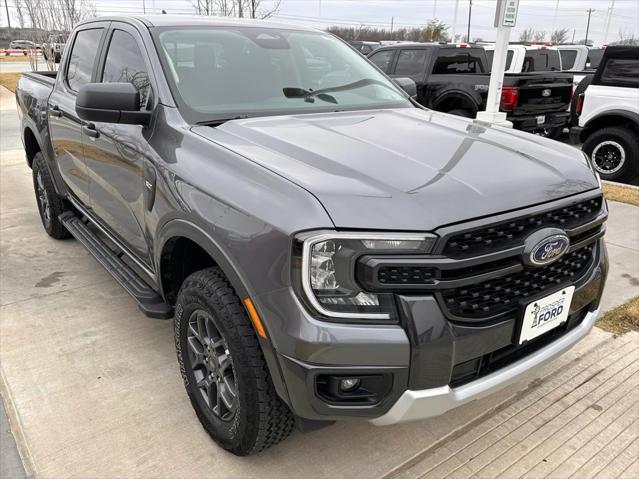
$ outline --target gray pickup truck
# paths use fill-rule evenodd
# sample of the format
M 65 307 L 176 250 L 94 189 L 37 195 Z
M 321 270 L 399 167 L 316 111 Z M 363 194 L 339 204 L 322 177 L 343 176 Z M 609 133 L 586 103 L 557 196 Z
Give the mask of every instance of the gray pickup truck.
M 296 427 L 308 431 L 350 416 L 384 425 L 434 416 L 506 386 L 569 348 L 591 331 L 608 271 L 603 235 L 607 209 L 597 176 L 587 158 L 574 148 L 532 135 L 425 109 L 396 85 L 411 89 L 410 81 L 392 80 L 345 43 L 322 31 L 272 23 L 165 16 L 100 18 L 79 24 L 71 34 L 57 74 L 24 73 L 16 90 L 27 162 L 32 170 L 38 208 L 46 232 L 58 240 L 72 236 L 82 243 L 151 317 L 173 319 L 178 360 L 190 402 L 206 430 L 223 447 L 239 455 L 253 454 L 284 439 Z

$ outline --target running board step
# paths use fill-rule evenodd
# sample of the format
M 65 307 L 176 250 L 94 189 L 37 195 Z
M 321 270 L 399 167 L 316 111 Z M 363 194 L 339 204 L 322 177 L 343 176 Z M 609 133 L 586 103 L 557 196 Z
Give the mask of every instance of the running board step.
M 167 319 L 173 316 L 172 307 L 167 303 L 129 266 L 119 258 L 118 254 L 114 252 L 77 216 L 71 212 L 66 212 L 58 217 L 66 228 L 95 258 L 136 301 L 144 314 L 152 318 Z

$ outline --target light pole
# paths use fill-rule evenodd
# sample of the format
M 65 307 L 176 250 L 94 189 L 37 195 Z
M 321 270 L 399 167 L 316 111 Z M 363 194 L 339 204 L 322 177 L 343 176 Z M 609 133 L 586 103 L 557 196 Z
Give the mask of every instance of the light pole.
M 8 26 L 9 30 L 11 28 L 10 17 L 8 7 L 7 0 L 5 0 L 5 7 L 7 16 Z
M 456 38 L 456 27 L 458 16 L 459 0 L 455 0 L 455 4 L 453 21 L 452 28 L 452 41 L 455 42 Z
M 589 8 L 588 11 L 588 16 L 586 33 L 584 43 L 587 47 L 588 43 L 588 38 L 589 30 L 591 15 L 594 10 L 591 8 Z
M 519 0 L 498 0 L 494 24 L 497 30 L 488 94 L 486 104 L 486 110 L 478 112 L 476 119 L 503 126 L 512 127 L 512 123 L 506 119 L 506 113 L 499 111 L 505 67 L 507 58 L 509 39 L 511 30 L 516 24 Z
M 468 17 L 467 34 L 467 38 L 466 40 L 469 44 L 470 42 L 470 30 L 471 26 L 472 8 L 472 0 L 469 0 L 469 13 Z

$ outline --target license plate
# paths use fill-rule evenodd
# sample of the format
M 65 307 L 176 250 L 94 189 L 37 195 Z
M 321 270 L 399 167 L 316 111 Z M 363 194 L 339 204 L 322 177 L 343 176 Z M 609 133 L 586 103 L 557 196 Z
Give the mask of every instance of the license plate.
M 543 125 L 545 122 L 545 115 L 539 115 L 541 116 L 537 116 L 536 119 L 538 125 Z
M 535 338 L 557 327 L 565 322 L 568 318 L 570 306 L 575 287 L 571 286 L 555 293 L 528 304 L 525 310 L 523 320 L 519 343 L 520 344 Z

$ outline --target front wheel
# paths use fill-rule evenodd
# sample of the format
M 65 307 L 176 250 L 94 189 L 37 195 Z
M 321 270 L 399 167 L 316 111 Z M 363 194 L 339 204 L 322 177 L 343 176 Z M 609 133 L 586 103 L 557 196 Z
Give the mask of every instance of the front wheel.
M 609 127 L 597 131 L 589 136 L 583 144 L 583 150 L 591 159 L 594 168 L 604 180 L 617 181 L 630 181 L 639 174 L 639 140 L 634 132 L 622 127 Z
M 290 434 L 294 425 L 294 416 L 277 395 L 267 368 L 256 334 L 238 297 L 219 268 L 213 267 L 194 273 L 185 280 L 177 299 L 174 328 L 177 356 L 187 393 L 198 418 L 211 437 L 224 448 L 237 455 L 250 455 L 277 444 Z

